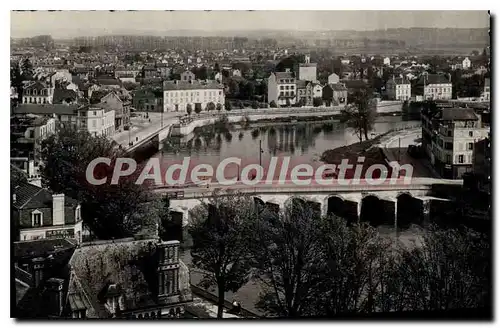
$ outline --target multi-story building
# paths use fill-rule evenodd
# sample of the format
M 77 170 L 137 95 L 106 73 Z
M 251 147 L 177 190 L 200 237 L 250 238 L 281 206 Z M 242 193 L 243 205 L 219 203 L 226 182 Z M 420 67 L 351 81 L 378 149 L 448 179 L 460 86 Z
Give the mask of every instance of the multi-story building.
M 40 81 L 35 82 L 30 84 L 25 87 L 24 86 L 22 101 L 23 104 L 52 104 L 53 100 L 54 90 L 54 85 Z
M 195 74 L 190 71 L 185 71 L 180 74 L 180 81 L 185 82 L 194 81 L 196 79 Z
M 112 136 L 115 132 L 115 111 L 105 104 L 99 103 L 100 104 L 86 105 L 78 109 L 78 125 L 79 129 L 84 130 L 95 136 Z
M 411 85 L 410 81 L 404 78 L 394 78 L 394 77 L 388 81 L 387 80 L 386 87 L 386 91 L 387 95 L 390 100 L 398 100 L 405 101 L 411 99 Z
M 471 68 L 471 62 L 469 58 L 467 56 L 462 62 L 462 68 L 466 70 L 467 69 Z
M 41 142 L 56 131 L 56 121 L 54 118 L 23 115 L 17 115 L 12 117 L 11 118 L 11 158 L 25 158 L 25 162 L 32 159 L 38 161 L 41 149 Z
M 81 106 L 77 105 L 52 104 L 47 105 L 23 104 L 13 109 L 13 115 L 29 114 L 57 119 L 58 125 L 64 127 L 69 125 L 88 132 L 94 135 L 103 135 L 110 136 L 114 134 L 115 128 L 115 112 L 102 104 L 88 105 Z
M 296 98 L 296 80 L 292 72 L 288 69 L 284 72 L 279 72 L 271 73 L 268 79 L 268 103 L 273 101 L 278 105 L 287 105 L 287 100 L 289 104 L 293 104 Z
M 133 104 L 134 108 L 138 111 L 153 112 L 160 112 L 164 110 L 163 103 L 163 93 L 161 90 L 157 90 L 149 88 L 145 88 L 137 90 L 133 93 Z
M 204 111 L 209 103 L 213 103 L 217 106 L 219 103 L 223 107 L 225 103 L 224 86 L 218 82 L 209 80 L 203 81 L 193 80 L 181 81 L 175 80 L 177 81 L 165 81 L 163 85 L 163 102 L 164 112 L 181 111 L 186 111 L 188 105 L 191 105 L 193 112 L 196 108 L 200 108 Z
M 15 186 L 12 192 L 12 215 L 16 238 L 21 241 L 57 238 L 70 238 L 76 240 L 79 244 L 82 239 L 82 226 L 81 207 L 79 203 L 75 200 L 62 194 L 53 194 L 46 189 L 41 188 L 32 184 L 22 182 Z
M 488 136 L 490 129 L 482 123 L 481 118 L 472 108 L 445 108 L 433 110 L 427 109 L 422 111 L 422 145 L 432 164 L 437 171 L 445 178 L 460 179 L 464 173 L 472 171 L 473 165 L 473 158 L 474 144 Z
M 67 294 L 66 312 L 70 318 L 132 319 L 180 318 L 184 316 L 186 306 L 191 304 L 193 299 L 190 286 L 189 270 L 179 257 L 180 241 L 158 241 L 158 238 L 137 240 L 128 239 L 86 244 L 76 249 L 69 262 L 70 273 Z
M 327 106 L 346 106 L 347 102 L 348 89 L 344 85 L 340 83 L 334 83 L 332 84 L 328 84 L 323 87 L 322 93 L 322 97 Z
M 317 83 L 313 83 L 312 86 L 313 95 L 313 99 L 316 98 L 322 98 L 322 96 L 323 86 L 321 84 Z
M 452 83 L 449 77 L 448 80 L 444 75 L 438 74 L 423 74 L 420 78 L 417 83 L 417 94 L 423 96 L 423 100 L 447 100 L 452 99 Z

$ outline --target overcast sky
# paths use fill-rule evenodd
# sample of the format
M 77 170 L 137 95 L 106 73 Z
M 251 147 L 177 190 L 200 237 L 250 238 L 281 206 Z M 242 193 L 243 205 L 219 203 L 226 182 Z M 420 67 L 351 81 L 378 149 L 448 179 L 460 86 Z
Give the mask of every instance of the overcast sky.
M 140 34 L 150 31 L 181 30 L 256 30 L 260 29 L 281 30 L 370 30 L 401 27 L 474 28 L 489 27 L 489 17 L 487 11 L 123 11 L 119 12 L 99 11 L 62 11 L 57 12 L 39 11 L 35 12 L 11 12 L 11 37 L 24 37 L 50 33 L 55 38 L 95 35 L 117 34 L 125 31 L 129 33 L 135 31 Z

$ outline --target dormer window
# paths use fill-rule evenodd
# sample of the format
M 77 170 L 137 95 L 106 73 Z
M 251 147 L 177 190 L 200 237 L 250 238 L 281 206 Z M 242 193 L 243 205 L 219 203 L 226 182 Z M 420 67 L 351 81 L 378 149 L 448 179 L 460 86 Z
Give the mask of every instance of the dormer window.
M 31 213 L 32 223 L 32 227 L 39 227 L 43 225 L 43 213 L 37 210 L 36 210 Z
M 33 95 L 37 95 L 37 91 L 35 88 L 33 91 Z

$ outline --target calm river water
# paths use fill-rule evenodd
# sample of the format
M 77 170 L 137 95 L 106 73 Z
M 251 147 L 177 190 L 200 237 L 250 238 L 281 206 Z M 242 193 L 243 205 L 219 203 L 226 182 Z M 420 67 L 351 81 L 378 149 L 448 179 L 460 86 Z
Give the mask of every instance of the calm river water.
M 274 155 L 275 157 L 291 156 L 292 160 L 303 163 L 315 163 L 320 164 L 319 160 L 322 154 L 326 150 L 348 145 L 359 141 L 352 130 L 336 120 L 327 120 L 318 122 L 272 123 L 253 123 L 245 127 L 238 125 L 233 125 L 229 130 L 206 127 L 187 136 L 176 139 L 170 139 L 161 151 L 153 157 L 161 157 L 163 163 L 171 163 L 176 162 L 185 157 L 191 157 L 191 163 L 200 163 L 209 164 L 214 167 L 226 158 L 233 157 L 241 158 L 242 164 L 257 163 L 261 162 L 264 167 Z M 398 116 L 391 117 L 380 117 L 374 125 L 372 135 L 384 133 L 392 129 L 418 125 L 419 121 L 407 121 Z M 239 168 L 231 164 L 226 167 L 226 177 L 237 176 Z M 259 158 L 259 143 L 262 148 L 261 158 Z

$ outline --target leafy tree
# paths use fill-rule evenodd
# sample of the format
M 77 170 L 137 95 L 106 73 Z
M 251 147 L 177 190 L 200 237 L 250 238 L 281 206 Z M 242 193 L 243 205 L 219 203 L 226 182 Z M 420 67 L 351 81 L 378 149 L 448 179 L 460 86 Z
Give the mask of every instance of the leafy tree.
M 273 108 L 277 108 L 277 105 L 275 101 L 274 100 L 270 102 L 270 107 Z
M 231 102 L 229 101 L 225 101 L 225 105 L 224 103 L 225 109 L 226 111 L 230 111 L 232 108 Z
M 216 110 L 220 112 L 222 109 L 222 104 L 218 103 L 217 102 L 216 109 Z
M 348 125 L 349 127 L 353 128 L 361 142 L 364 134 L 365 140 L 369 140 L 368 133 L 372 128 L 376 117 L 376 107 L 372 95 L 371 90 L 367 88 L 357 90 L 354 94 L 352 94 L 349 100 L 349 105 L 341 112 L 344 120 Z
M 186 113 L 187 111 L 188 116 L 190 116 L 192 112 L 193 111 L 192 106 L 191 104 L 187 104 L 186 109 Z
M 29 80 L 33 79 L 33 66 L 29 59 L 30 58 L 26 58 L 22 61 L 21 66 L 21 71 L 23 80 Z
M 319 107 L 323 102 L 321 97 L 316 97 L 314 98 L 313 99 L 313 106 L 315 107 Z
M 244 109 L 244 105 L 242 101 L 240 99 L 237 104 L 240 109 Z
M 253 101 L 251 107 L 254 109 L 258 109 L 259 107 L 258 102 L 257 101 Z
M 286 205 L 284 210 L 277 215 L 266 209 L 261 209 L 261 214 L 252 223 L 252 237 L 249 242 L 252 264 L 256 271 L 255 275 L 262 284 L 264 291 L 261 295 L 261 299 L 258 305 L 267 312 L 275 315 L 287 317 L 297 317 L 311 313 L 310 305 L 316 294 L 321 287 L 323 266 L 320 238 L 320 227 L 318 213 L 302 199 L 293 199 Z
M 14 65 L 16 66 L 11 67 L 10 72 L 10 76 L 11 86 L 15 88 L 17 93 L 18 93 L 18 98 L 21 99 L 22 97 L 22 83 L 23 79 L 20 68 L 18 64 Z
M 291 105 L 290 99 L 288 97 L 286 100 L 286 107 L 290 107 Z
M 196 114 L 199 114 L 202 110 L 201 103 L 195 103 L 195 108 L 194 110 Z
M 234 79 L 230 79 L 228 85 L 229 89 L 229 93 L 231 96 L 232 97 L 239 97 L 240 91 L 240 87 L 239 83 L 235 80 Z
M 246 238 L 249 234 L 247 230 L 247 224 L 254 215 L 253 202 L 248 197 L 234 193 L 228 197 L 220 197 L 214 194 L 210 202 L 202 204 L 204 210 L 197 213 L 192 213 L 192 222 L 188 230 L 193 240 L 193 245 L 191 249 L 193 267 L 203 270 L 204 274 L 201 285 L 206 288 L 217 286 L 218 300 L 217 304 L 218 308 L 217 318 L 223 318 L 224 299 L 225 291 L 235 291 L 248 281 L 250 270 L 247 253 Z
M 82 217 L 84 222 L 99 238 L 106 239 L 130 236 L 141 228 L 143 218 L 134 216 L 141 213 L 141 203 L 150 196 L 146 186 L 135 184 L 139 172 L 126 178 L 122 176 L 117 184 L 110 184 L 117 157 L 127 157 L 122 150 L 118 149 L 113 142 L 104 136 L 91 136 L 88 132 L 76 130 L 70 127 L 66 127 L 42 141 L 42 147 L 41 154 L 43 163 L 41 167 L 42 183 L 56 193 L 62 193 L 82 202 Z M 106 182 L 101 185 L 94 185 L 88 181 L 86 173 L 87 167 L 91 161 L 100 157 L 111 159 L 111 165 L 101 164 L 94 169 L 95 179 L 106 178 Z
M 216 107 L 214 103 L 213 102 L 209 102 L 206 107 L 207 112 L 208 111 L 212 111 L 216 109 Z

